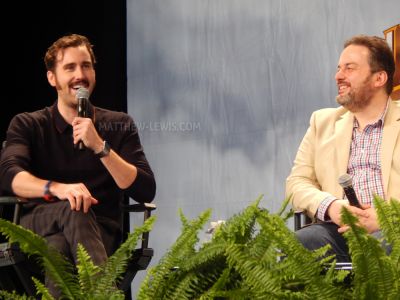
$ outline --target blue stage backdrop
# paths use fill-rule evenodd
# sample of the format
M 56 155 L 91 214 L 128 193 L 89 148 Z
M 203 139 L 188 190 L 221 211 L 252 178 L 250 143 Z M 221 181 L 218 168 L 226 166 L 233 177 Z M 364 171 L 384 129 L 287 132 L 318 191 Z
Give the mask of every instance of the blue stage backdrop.
M 152 263 L 157 262 L 180 233 L 179 208 L 191 219 L 209 207 L 213 209 L 212 220 L 225 219 L 242 210 L 261 194 L 265 194 L 262 206 L 276 213 L 284 198 L 284 185 L 299 144 L 307 128 L 311 112 L 319 108 L 335 106 L 336 85 L 333 78 L 344 40 L 356 34 L 383 35 L 384 30 L 400 22 L 400 2 L 396 0 L 299 0 L 226 0 L 210 1 L 188 0 L 127 0 L 128 111 L 136 120 L 145 151 L 156 175 L 158 187 L 156 199 L 158 220 L 152 233 L 150 243 L 157 253 Z

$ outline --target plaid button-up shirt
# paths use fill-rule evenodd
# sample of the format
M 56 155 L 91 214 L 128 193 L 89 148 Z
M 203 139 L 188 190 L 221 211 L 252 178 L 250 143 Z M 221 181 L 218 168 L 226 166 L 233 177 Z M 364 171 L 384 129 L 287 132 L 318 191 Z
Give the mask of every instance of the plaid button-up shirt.
M 360 202 L 364 204 L 372 204 L 373 196 L 376 194 L 384 198 L 384 189 L 382 181 L 381 163 L 380 158 L 381 147 L 383 127 L 383 119 L 381 118 L 376 123 L 366 126 L 362 132 L 358 132 L 358 123 L 356 119 L 353 131 L 353 137 L 351 145 L 350 155 L 348 167 L 348 173 L 353 177 L 353 187 Z
M 348 168 L 347 172 L 353 177 L 353 186 L 359 201 L 363 204 L 372 204 L 372 199 L 375 194 L 383 198 L 384 198 L 384 190 L 382 178 L 380 154 L 383 131 L 384 117 L 386 113 L 388 105 L 379 119 L 375 123 L 367 125 L 361 133 L 358 129 L 359 125 L 358 121 L 354 118 L 353 131 Z M 324 221 L 328 221 L 329 219 L 326 214 L 329 205 L 337 198 L 333 196 L 329 196 L 322 201 L 317 212 L 317 218 Z

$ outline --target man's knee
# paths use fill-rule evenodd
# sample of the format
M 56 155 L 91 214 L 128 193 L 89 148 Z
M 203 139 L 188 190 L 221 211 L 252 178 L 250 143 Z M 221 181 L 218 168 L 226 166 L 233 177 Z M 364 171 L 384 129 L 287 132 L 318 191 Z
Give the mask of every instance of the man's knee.
M 311 225 L 303 228 L 295 232 L 298 239 L 304 247 L 310 250 L 315 250 L 320 248 L 324 246 L 329 243 L 326 238 L 326 233 L 324 229 L 319 226 L 315 225 Z
M 96 217 L 92 209 L 89 209 L 89 210 L 86 214 L 82 209 L 78 211 L 76 210 L 71 210 L 70 203 L 67 201 L 62 201 L 60 205 L 61 205 L 63 210 L 62 217 L 63 219 L 64 217 L 64 222 L 69 222 L 67 223 L 73 222 L 74 226 L 81 226 L 90 223 L 96 222 Z
M 325 223 L 323 224 L 315 224 L 308 226 L 296 231 L 296 235 L 298 239 L 303 245 L 306 248 L 310 250 L 315 250 L 320 248 L 329 244 L 331 248 L 325 255 L 330 255 L 335 254 L 338 262 L 346 262 L 350 261 L 347 244 L 345 240 L 341 234 L 337 232 L 338 226 L 332 223 Z

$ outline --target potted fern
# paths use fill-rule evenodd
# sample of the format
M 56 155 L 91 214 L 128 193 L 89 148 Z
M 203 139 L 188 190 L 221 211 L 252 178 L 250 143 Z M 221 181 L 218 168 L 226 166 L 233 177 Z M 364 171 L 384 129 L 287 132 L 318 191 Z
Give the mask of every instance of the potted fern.
M 150 231 L 155 220 L 155 216 L 151 216 L 142 226 L 136 228 L 114 254 L 110 257 L 104 265 L 100 266 L 94 265 L 90 257 L 83 246 L 79 245 L 77 251 L 78 264 L 75 273 L 74 266 L 55 249 L 48 246 L 45 239 L 22 227 L 14 224 L 4 219 L 0 219 L 0 231 L 12 242 L 17 242 L 22 251 L 29 255 L 35 255 L 46 271 L 48 275 L 60 289 L 63 299 L 124 299 L 125 297 L 123 292 L 117 288 L 117 282 L 122 276 L 138 240 L 144 232 Z M 38 295 L 42 295 L 42 299 L 46 299 L 50 300 L 54 299 L 42 282 L 33 278 L 37 291 Z M 36 299 L 28 296 L 0 290 L 0 299 Z
M 386 202 L 377 197 L 373 200 L 385 239 L 392 245 L 392 252 L 388 255 L 382 247 L 380 242 L 356 225 L 356 220 L 346 209 L 342 213 L 343 219 L 352 229 L 344 234 L 348 242 L 353 264 L 353 271 L 335 270 L 333 257 L 326 257 L 327 246 L 316 251 L 308 251 L 298 242 L 293 232 L 287 227 L 286 222 L 293 214 L 285 212 L 286 202 L 280 212 L 273 214 L 259 207 L 261 197 L 251 205 L 219 226 L 215 231 L 210 241 L 199 245 L 198 234 L 210 217 L 211 211 L 207 210 L 193 220 L 187 220 L 181 211 L 182 232 L 158 264 L 151 268 L 141 285 L 137 296 L 137 300 L 181 299 L 400 299 L 399 285 L 400 281 L 400 205 L 397 201 Z M 154 220 L 151 219 L 135 231 L 127 241 L 101 269 L 93 265 L 84 249 L 80 246 L 78 255 L 80 263 L 76 277 L 71 270 L 71 266 L 45 245 L 44 240 L 12 224 L 0 220 L 0 230 L 14 241 L 18 241 L 25 252 L 39 255 L 44 266 L 61 288 L 65 299 L 123 299 L 123 294 L 115 288 L 115 283 L 124 268 L 125 263 L 141 232 L 149 230 Z M 52 299 L 41 282 L 36 282 L 38 292 L 42 294 L 44 299 Z M 29 298 L 0 291 L 0 298 L 23 299 Z
M 313 252 L 306 250 L 297 240 L 294 234 L 286 225 L 285 221 L 292 216 L 291 212 L 284 214 L 285 206 L 278 214 L 270 214 L 267 210 L 259 208 L 261 197 L 242 212 L 234 216 L 216 230 L 210 242 L 199 245 L 198 233 L 210 217 L 210 211 L 205 211 L 196 220 L 188 221 L 181 212 L 182 232 L 175 243 L 155 267 L 151 268 L 141 285 L 138 295 L 138 300 L 151 299 L 368 299 L 400 299 L 399 287 L 400 231 L 400 205 L 397 201 L 385 202 L 378 197 L 374 201 L 385 238 L 393 245 L 393 252 L 387 256 L 379 241 L 367 234 L 365 230 L 356 226 L 356 220 L 348 211 L 343 211 L 343 218 L 352 228 L 344 235 L 348 241 L 353 261 L 353 271 L 335 270 L 332 257 L 325 257 L 328 246 Z

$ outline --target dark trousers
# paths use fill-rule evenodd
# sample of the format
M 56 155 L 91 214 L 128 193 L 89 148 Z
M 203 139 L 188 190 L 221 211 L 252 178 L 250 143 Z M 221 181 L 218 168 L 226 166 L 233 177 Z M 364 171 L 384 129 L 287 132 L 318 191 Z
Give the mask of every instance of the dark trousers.
M 304 247 L 310 250 L 315 250 L 320 248 L 330 243 L 331 249 L 327 253 L 327 255 L 336 255 L 337 262 L 351 262 L 349 251 L 346 241 L 342 234 L 338 233 L 338 226 L 333 223 L 319 223 L 315 224 L 308 225 L 295 232 L 297 237 Z M 372 232 L 371 236 L 381 241 L 381 246 L 385 251 L 388 256 L 392 250 L 392 246 L 384 239 L 381 231 L 377 231 L 373 233 Z
M 338 231 L 338 226 L 333 223 L 317 223 L 306 226 L 295 232 L 297 237 L 304 247 L 310 250 L 315 250 L 320 248 L 328 244 L 331 244 L 331 248 L 327 253 L 327 255 L 336 255 L 337 262 L 350 262 L 349 250 L 344 237 Z
M 78 243 L 82 244 L 89 254 L 96 265 L 99 265 L 105 262 L 107 258 L 107 253 L 102 239 L 101 226 L 97 223 L 95 213 L 91 210 L 86 214 L 81 211 L 75 211 L 71 210 L 70 205 L 68 201 L 59 201 L 50 203 L 44 203 L 29 209 L 29 211 L 24 213 L 21 219 L 21 225 L 26 228 L 31 230 L 46 239 L 50 245 L 54 247 L 76 264 L 77 260 L 76 253 Z M 59 292 L 54 287 L 52 283 L 46 277 L 46 285 L 54 296 L 59 297 Z

